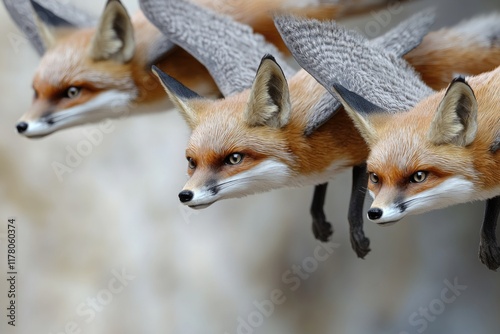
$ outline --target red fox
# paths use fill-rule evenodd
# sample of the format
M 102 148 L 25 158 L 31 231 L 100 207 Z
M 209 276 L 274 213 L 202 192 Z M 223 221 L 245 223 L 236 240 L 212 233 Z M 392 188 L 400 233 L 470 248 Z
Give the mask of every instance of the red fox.
M 166 39 L 139 11 L 131 20 L 120 0 L 108 0 L 97 29 L 68 27 L 67 20 L 61 19 L 40 5 L 34 0 L 30 0 L 38 15 L 37 26 L 46 49 L 33 79 L 34 97 L 30 110 L 21 117 L 16 127 L 19 133 L 30 138 L 41 137 L 61 129 L 101 120 L 110 117 L 121 117 L 124 108 L 137 112 L 137 108 L 165 98 L 164 92 L 151 75 L 150 66 L 155 63 L 162 68 L 166 68 L 189 87 L 207 95 L 218 95 L 218 89 L 206 69 L 184 50 L 173 46 L 158 54 L 159 41 Z M 200 4 L 230 15 L 243 22 L 251 25 L 255 30 L 286 51 L 279 34 L 274 26 L 271 13 L 283 9 L 302 15 L 325 19 L 349 15 L 360 9 L 368 10 L 386 4 L 388 0 L 363 0 L 353 4 L 328 2 L 299 8 L 294 1 L 278 0 L 239 1 L 229 5 L 226 1 L 198 0 Z
M 288 84 L 281 69 L 272 56 L 266 56 L 258 69 L 252 89 L 223 99 L 210 100 L 199 97 L 185 87 L 181 90 L 173 90 L 173 86 L 169 79 L 159 74 L 169 95 L 182 114 L 192 131 L 186 153 L 190 178 L 179 196 L 181 201 L 192 208 L 204 208 L 220 199 L 243 196 L 280 187 L 314 185 L 326 182 L 339 170 L 364 162 L 368 152 L 362 138 L 356 132 L 347 115 L 341 111 L 323 126 L 319 128 L 309 137 L 304 137 L 304 129 L 307 122 L 308 113 L 325 93 L 325 89 L 303 70 L 294 75 Z
M 368 189 L 374 200 L 368 215 L 369 219 L 381 225 L 390 225 L 400 220 L 407 215 L 421 213 L 455 204 L 478 200 L 488 200 L 481 236 L 480 257 L 483 263 L 494 270 L 500 267 L 500 248 L 496 243 L 495 229 L 500 210 L 500 107 L 500 66 L 494 71 L 467 78 L 459 77 L 452 81 L 448 88 L 425 99 L 410 111 L 393 114 L 381 112 L 368 113 L 356 107 L 362 103 L 361 98 L 340 87 L 335 88 L 345 107 L 371 149 L 367 162 L 369 177 Z

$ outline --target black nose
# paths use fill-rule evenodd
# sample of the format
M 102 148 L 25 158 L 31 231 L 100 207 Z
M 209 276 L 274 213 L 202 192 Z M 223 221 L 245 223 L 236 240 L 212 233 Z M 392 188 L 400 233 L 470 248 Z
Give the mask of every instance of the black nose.
M 16 128 L 19 134 L 20 133 L 24 133 L 28 128 L 28 124 L 25 122 L 19 122 L 16 126 Z
M 368 211 L 368 216 L 370 220 L 376 220 L 382 217 L 383 213 L 383 210 L 379 208 L 373 208 Z
M 188 202 L 192 200 L 194 196 L 194 194 L 192 191 L 186 190 L 184 190 L 180 192 L 179 195 L 178 195 L 181 202 L 184 203 Z

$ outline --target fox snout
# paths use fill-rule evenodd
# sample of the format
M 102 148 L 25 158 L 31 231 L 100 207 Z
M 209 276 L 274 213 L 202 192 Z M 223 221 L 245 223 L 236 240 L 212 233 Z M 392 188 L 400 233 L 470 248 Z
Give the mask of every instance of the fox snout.
M 179 192 L 178 196 L 181 203 L 190 207 L 194 209 L 202 209 L 208 207 L 219 199 L 220 199 L 219 193 L 219 189 L 217 186 L 217 182 L 211 174 L 207 179 L 205 174 L 203 173 L 199 175 L 193 175 L 189 181 L 185 185 L 183 189 Z
M 367 215 L 370 220 L 376 223 L 381 226 L 389 226 L 394 224 L 400 220 L 406 215 L 405 210 L 397 206 L 387 206 L 389 207 L 381 208 L 377 207 L 373 207 L 368 211 Z
M 404 194 L 399 188 L 384 187 L 376 193 L 369 191 L 374 200 L 370 209 L 368 210 L 367 215 L 370 220 L 377 223 L 377 224 L 386 226 L 391 225 L 402 219 L 407 213 L 407 207 Z
M 49 117 L 43 117 L 38 119 L 30 121 L 20 120 L 15 126 L 18 133 L 27 137 L 32 138 L 36 138 L 43 137 L 47 135 L 52 133 L 61 127 L 54 121 Z
M 388 226 L 394 224 L 403 218 L 406 214 L 405 209 L 393 204 L 386 207 L 374 207 L 370 208 L 367 214 L 368 218 L 372 221 L 382 226 Z
M 18 133 L 28 137 L 40 137 L 52 133 L 54 130 L 57 116 L 55 112 L 56 106 L 53 102 L 47 99 L 36 98 L 28 111 L 28 112 L 23 115 L 16 124 L 15 127 Z
M 202 189 L 198 189 L 194 191 L 185 189 L 181 191 L 178 195 L 179 199 L 181 203 L 188 206 L 193 209 L 203 209 L 208 207 L 214 203 L 219 199 L 216 192 L 214 192 L 209 189 L 204 188 Z

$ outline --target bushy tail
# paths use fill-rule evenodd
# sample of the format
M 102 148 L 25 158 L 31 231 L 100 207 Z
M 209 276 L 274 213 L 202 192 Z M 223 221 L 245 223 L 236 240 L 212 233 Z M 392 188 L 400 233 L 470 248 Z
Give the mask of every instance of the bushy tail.
M 476 17 L 458 24 L 450 28 L 445 28 L 428 34 L 423 40 L 420 46 L 408 53 L 405 58 L 421 75 L 423 80 L 431 87 L 437 90 L 447 87 L 455 75 L 475 75 L 492 70 L 500 65 L 500 12 Z
M 258 33 L 264 35 L 269 42 L 275 45 L 283 52 L 289 54 L 289 52 L 284 43 L 274 24 L 273 17 L 276 14 L 285 12 L 304 17 L 325 20 L 339 19 L 362 14 L 388 6 L 394 0 L 250 0 L 191 0 L 198 4 L 214 10 L 231 16 L 238 21 L 249 25 Z

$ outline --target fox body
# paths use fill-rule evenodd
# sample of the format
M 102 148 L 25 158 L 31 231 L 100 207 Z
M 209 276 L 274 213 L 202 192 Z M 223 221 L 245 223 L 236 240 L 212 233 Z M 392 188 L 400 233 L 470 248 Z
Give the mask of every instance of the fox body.
M 500 153 L 499 149 L 500 131 L 500 67 L 493 71 L 465 80 L 455 80 L 446 91 L 442 91 L 425 99 L 411 111 L 392 115 L 384 113 L 374 113 L 361 123 L 357 123 L 369 144 L 371 151 L 367 163 L 370 179 L 368 187 L 374 199 L 369 215 L 370 219 L 381 224 L 385 224 L 397 221 L 409 214 L 416 214 L 464 202 L 489 199 L 500 195 Z
M 150 58 L 166 39 L 158 29 L 149 22 L 141 11 L 130 19 L 126 10 L 118 0 L 109 0 L 96 28 L 77 28 L 62 24 L 57 18 L 55 23 L 40 18 L 53 17 L 52 13 L 48 14 L 38 5 L 34 4 L 38 14 L 37 25 L 46 49 L 34 76 L 33 84 L 34 97 L 31 109 L 21 117 L 17 126 L 18 132 L 28 137 L 41 137 L 62 129 L 111 117 L 121 117 L 125 113 L 138 111 L 138 105 L 142 111 L 153 109 L 143 107 L 164 99 L 164 92 L 153 77 L 149 67 L 154 63 L 181 80 L 189 87 L 202 94 L 214 96 L 220 93 L 205 67 L 189 54 L 180 48 L 172 46 L 162 55 L 157 53 L 154 58 Z M 269 40 L 286 50 L 273 23 L 271 12 L 285 9 L 303 15 L 321 18 L 331 18 L 351 7 L 347 4 L 327 5 L 317 5 L 299 4 L 284 0 L 241 2 L 233 6 L 228 6 L 226 1 L 199 0 L 198 3 L 234 17 L 243 23 L 247 23 Z M 358 6 L 368 8 L 372 5 L 380 5 L 380 1 L 368 1 L 368 5 L 363 2 Z M 163 109 L 152 105 L 155 110 Z
M 359 96 L 340 86 L 334 88 L 342 103 L 371 149 L 367 162 L 369 176 L 368 189 L 374 200 L 368 214 L 369 219 L 382 225 L 390 225 L 411 214 L 416 214 L 457 204 L 478 200 L 486 200 L 486 208 L 481 230 L 479 257 L 490 270 L 497 270 L 500 266 L 500 250 L 496 237 L 497 220 L 500 215 L 500 104 L 500 67 L 493 71 L 466 79 L 460 77 L 452 81 L 448 89 L 425 98 L 410 111 L 394 114 L 385 112 Z

